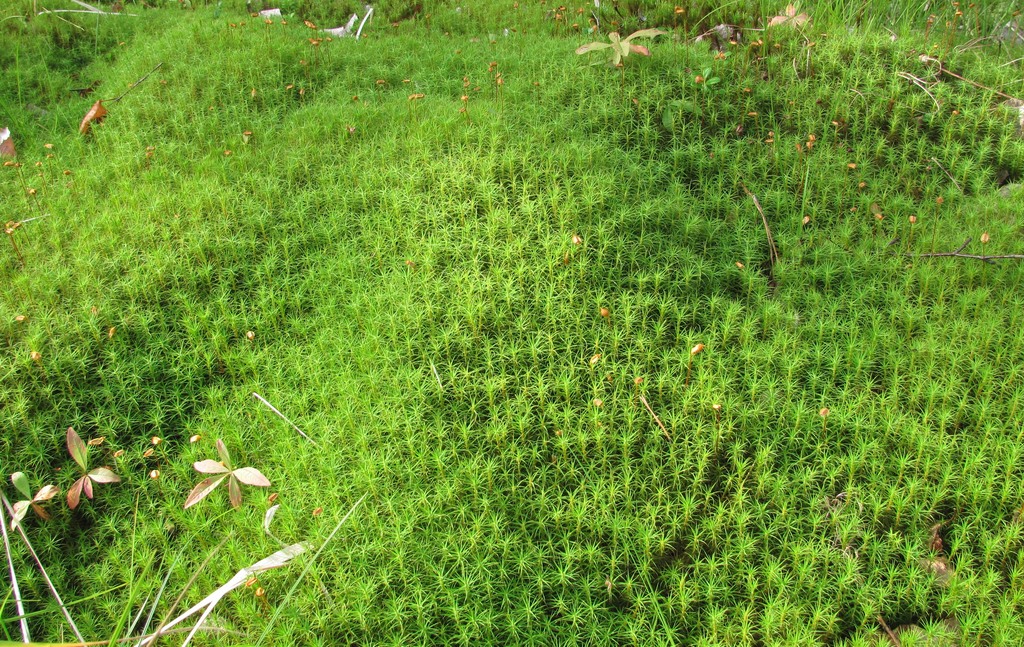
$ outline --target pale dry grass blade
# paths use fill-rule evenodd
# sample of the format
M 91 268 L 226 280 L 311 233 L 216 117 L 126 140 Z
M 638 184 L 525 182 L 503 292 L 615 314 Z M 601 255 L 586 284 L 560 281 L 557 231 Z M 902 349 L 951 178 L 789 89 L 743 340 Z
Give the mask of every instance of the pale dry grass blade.
M 170 629 L 196 613 L 202 611 L 200 616 L 182 644 L 182 647 L 186 647 L 218 603 L 231 591 L 245 583 L 246 580 L 258 573 L 285 565 L 295 557 L 304 552 L 308 546 L 303 541 L 284 548 L 248 567 L 239 570 L 230 580 L 183 613 L 163 626 L 157 633 L 164 632 Z M 150 645 L 155 637 L 143 642 L 143 645 Z
M 308 562 L 299 576 L 290 588 L 281 603 L 276 609 L 258 640 L 256 644 L 259 645 L 265 640 L 280 614 L 288 603 L 310 570 L 317 561 L 319 557 L 343 525 L 358 508 L 365 499 L 368 494 L 364 494 L 357 502 L 352 505 L 348 511 L 335 527 L 314 555 Z
M 57 602 L 65 618 L 79 642 L 86 642 L 79 631 L 62 599 L 60 595 L 45 569 L 45 568 L 20 524 L 17 528 L 18 532 L 30 553 L 53 596 Z M 0 493 L 0 499 L 9 514 L 13 516 L 13 510 L 9 501 L 3 493 Z
M 11 587 L 18 615 L 20 616 L 19 623 L 24 644 L 30 642 L 30 636 L 27 621 L 14 566 L 7 528 L 7 515 L 1 507 L 0 510 L 0 531 L 2 531 L 2 535 L 10 576 Z
M 256 398 L 299 433 L 303 437 L 316 447 L 319 447 L 317 443 L 313 440 L 264 398 L 256 392 L 252 392 L 252 395 Z

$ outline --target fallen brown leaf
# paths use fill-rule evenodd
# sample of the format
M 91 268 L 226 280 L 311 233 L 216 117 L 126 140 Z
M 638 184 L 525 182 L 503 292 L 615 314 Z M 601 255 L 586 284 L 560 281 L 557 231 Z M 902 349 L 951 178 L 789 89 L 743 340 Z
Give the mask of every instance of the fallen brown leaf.
M 16 157 L 16 153 L 11 134 L 8 128 L 6 127 L 0 129 L 0 158 L 12 158 Z
M 98 123 L 109 113 L 103 105 L 103 101 L 97 101 L 84 116 L 79 129 L 81 134 L 87 134 L 93 122 Z

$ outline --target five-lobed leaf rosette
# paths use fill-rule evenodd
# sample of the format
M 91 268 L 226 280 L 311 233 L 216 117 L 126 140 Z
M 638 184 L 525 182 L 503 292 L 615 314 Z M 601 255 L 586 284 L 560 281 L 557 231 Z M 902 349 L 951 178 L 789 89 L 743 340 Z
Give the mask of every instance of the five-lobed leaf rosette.
M 39 489 L 35 495 L 31 494 L 28 478 L 23 472 L 16 472 L 11 475 L 12 482 L 18 492 L 25 498 L 14 503 L 13 508 L 12 530 L 16 530 L 19 524 L 25 517 L 31 508 L 41 519 L 48 520 L 51 515 L 40 505 L 59 494 L 59 489 L 53 485 L 46 485 Z
M 233 468 L 228 450 L 222 440 L 218 439 L 216 444 L 221 460 L 217 461 L 208 459 L 194 463 L 194 469 L 200 473 L 213 475 L 198 483 L 189 494 L 184 505 L 185 510 L 202 500 L 217 488 L 223 481 L 227 480 L 229 497 L 232 506 L 237 509 L 241 504 L 242 499 L 241 484 L 259 487 L 268 487 L 272 484 L 260 471 L 252 467 Z
M 650 56 L 650 51 L 645 47 L 630 42 L 636 38 L 651 38 L 668 33 L 661 30 L 652 28 L 637 31 L 622 39 L 617 32 L 610 32 L 609 37 L 609 42 L 594 42 L 581 46 L 576 50 L 576 54 L 580 55 L 599 50 L 611 49 L 611 65 L 617 66 L 631 53 L 636 53 L 645 56 Z
M 91 500 L 94 495 L 93 484 L 112 483 L 120 482 L 120 477 L 107 467 L 98 467 L 91 470 L 88 469 L 88 448 L 86 444 L 72 427 L 68 427 L 66 434 L 66 442 L 69 453 L 84 474 L 72 485 L 67 494 L 67 501 L 69 508 L 74 509 L 79 505 L 82 492 Z

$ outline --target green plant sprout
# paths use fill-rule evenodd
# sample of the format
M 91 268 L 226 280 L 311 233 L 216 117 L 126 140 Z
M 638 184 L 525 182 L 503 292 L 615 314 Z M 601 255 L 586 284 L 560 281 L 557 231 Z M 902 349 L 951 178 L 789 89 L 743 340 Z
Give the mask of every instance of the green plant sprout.
M 228 480 L 229 497 L 232 507 L 236 508 L 240 507 L 242 500 L 241 484 L 259 487 L 268 487 L 272 484 L 258 469 L 250 467 L 233 468 L 228 450 L 222 440 L 218 439 L 216 443 L 217 450 L 221 458 L 220 462 L 208 459 L 194 463 L 194 469 L 200 473 L 217 475 L 205 479 L 195 486 L 186 499 L 184 507 L 186 509 L 197 503 L 207 496 L 226 479 Z
M 69 508 L 75 510 L 79 504 L 81 495 L 83 491 L 88 499 L 93 499 L 93 483 L 116 483 L 122 479 L 107 467 L 98 467 L 92 470 L 88 470 L 88 447 L 72 427 L 68 427 L 66 434 L 66 442 L 69 453 L 83 474 L 68 490 L 67 501 Z
M 56 486 L 49 484 L 44 486 L 33 496 L 29 487 L 28 477 L 22 472 L 15 472 L 11 477 L 12 482 L 17 490 L 26 499 L 17 501 L 13 505 L 12 530 L 16 530 L 19 524 L 25 517 L 30 508 L 42 519 L 47 521 L 51 516 L 40 504 L 49 500 L 60 493 Z

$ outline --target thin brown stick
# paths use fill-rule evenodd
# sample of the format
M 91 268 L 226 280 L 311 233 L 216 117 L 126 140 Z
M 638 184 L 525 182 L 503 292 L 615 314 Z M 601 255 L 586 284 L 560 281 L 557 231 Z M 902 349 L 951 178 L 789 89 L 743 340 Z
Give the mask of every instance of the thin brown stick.
M 884 629 L 888 635 L 893 644 L 897 647 L 901 647 L 901 643 L 899 639 L 890 628 L 880 614 L 879 616 L 878 614 L 877 619 Z
M 957 74 L 945 68 L 941 61 L 936 58 L 923 55 L 919 58 L 923 62 L 933 62 L 938 64 L 940 73 L 942 73 L 967 83 L 975 87 L 989 91 L 1003 98 L 1010 100 L 1019 100 L 1017 98 L 971 80 Z
M 952 257 L 972 259 L 992 263 L 996 260 L 1004 260 L 1008 259 L 1015 260 L 1024 260 L 1024 254 L 983 255 L 969 254 L 962 253 L 972 240 L 971 238 L 967 238 L 961 246 L 952 252 L 938 252 L 915 254 L 907 252 L 906 256 L 929 257 Z
M 935 163 L 953 183 L 960 192 L 963 193 L 963 189 L 962 188 L 953 177 L 942 165 L 935 157 L 931 157 L 931 161 Z
M 107 103 L 114 103 L 122 99 L 150 76 L 154 72 L 162 66 L 163 62 L 160 62 L 151 70 L 137 81 L 129 86 L 123 93 L 114 99 L 104 100 Z
M 762 220 L 766 235 L 770 248 L 770 270 L 778 260 L 778 252 L 766 217 L 762 207 L 758 199 L 746 186 L 741 184 L 744 191 L 751 197 L 756 208 Z
M 641 401 L 654 420 L 661 429 L 666 439 L 671 441 L 671 437 L 665 426 L 649 404 L 647 400 L 643 394 L 640 394 L 639 397 Z
M 940 105 L 936 98 L 929 90 L 923 80 L 911 74 L 902 71 L 897 73 L 897 76 L 908 80 L 923 91 L 931 98 L 937 109 L 940 109 Z

